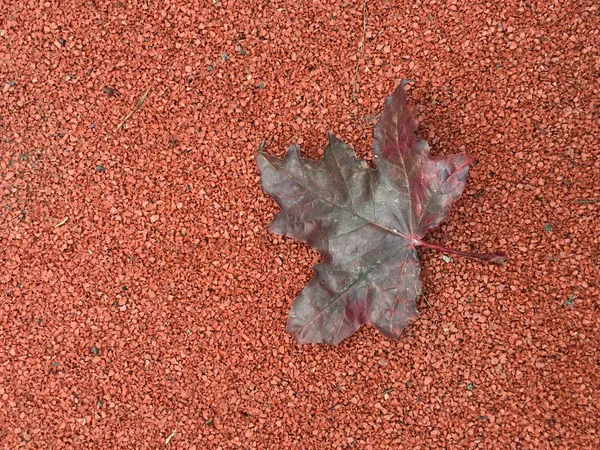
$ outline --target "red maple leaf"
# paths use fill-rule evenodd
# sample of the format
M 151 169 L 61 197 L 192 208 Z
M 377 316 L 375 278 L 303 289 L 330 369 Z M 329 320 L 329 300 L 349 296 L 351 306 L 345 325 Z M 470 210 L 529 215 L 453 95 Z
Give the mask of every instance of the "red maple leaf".
M 415 299 L 421 293 L 420 269 L 416 247 L 420 245 L 451 253 L 490 259 L 504 259 L 504 254 L 472 254 L 443 248 L 421 241 L 426 232 L 440 223 L 463 191 L 471 158 L 462 154 L 430 158 L 428 143 L 413 134 L 418 124 L 413 110 L 407 107 L 404 80 L 386 101 L 383 113 L 376 127 L 373 149 L 373 169 L 363 160 L 357 160 L 351 148 L 331 134 L 322 159 L 317 161 L 300 157 L 298 146 L 292 145 L 282 160 L 259 151 L 258 162 L 263 190 L 276 200 L 281 209 L 269 226 L 270 231 L 295 238 L 307 243 L 325 255 L 323 262 L 314 267 L 316 275 L 295 299 L 287 323 L 287 331 L 293 334 L 300 343 L 319 343 L 336 344 L 352 334 L 363 324 L 371 324 L 387 337 L 396 338 L 417 313 Z

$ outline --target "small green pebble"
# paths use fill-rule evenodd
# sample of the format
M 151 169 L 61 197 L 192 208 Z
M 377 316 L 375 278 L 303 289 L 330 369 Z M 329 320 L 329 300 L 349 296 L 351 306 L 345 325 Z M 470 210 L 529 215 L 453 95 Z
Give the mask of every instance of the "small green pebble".
M 473 385 L 474 384 L 471 383 L 467 384 L 466 388 L 469 392 L 470 391 L 473 389 Z

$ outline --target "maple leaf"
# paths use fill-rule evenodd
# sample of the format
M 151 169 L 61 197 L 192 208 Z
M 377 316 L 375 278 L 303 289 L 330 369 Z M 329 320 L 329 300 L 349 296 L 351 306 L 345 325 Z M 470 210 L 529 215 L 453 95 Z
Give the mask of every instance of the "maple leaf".
M 421 241 L 426 232 L 440 223 L 463 191 L 471 159 L 464 154 L 430 157 L 428 143 L 414 135 L 417 124 L 414 111 L 406 106 L 404 80 L 386 100 L 383 113 L 376 127 L 373 149 L 373 169 L 363 160 L 357 160 L 353 149 L 331 134 L 322 160 L 312 160 L 300 157 L 298 145 L 291 145 L 284 158 L 280 159 L 259 151 L 258 164 L 263 190 L 277 202 L 281 209 L 268 227 L 271 232 L 289 236 L 307 243 L 324 254 L 324 260 L 314 267 L 316 275 L 293 302 L 286 329 L 301 343 L 317 343 L 336 344 L 354 333 L 363 324 L 371 324 L 387 337 L 395 339 L 417 313 L 415 300 L 421 291 L 420 269 L 416 247 L 420 245 L 451 253 L 490 259 L 503 259 L 501 254 L 474 254 L 444 248 Z

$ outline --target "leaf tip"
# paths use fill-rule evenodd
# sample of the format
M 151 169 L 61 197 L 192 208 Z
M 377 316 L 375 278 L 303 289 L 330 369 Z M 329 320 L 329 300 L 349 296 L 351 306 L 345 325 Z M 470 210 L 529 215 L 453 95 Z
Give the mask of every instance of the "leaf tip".
M 264 165 L 268 160 L 268 156 L 269 156 L 265 151 L 264 153 L 264 149 L 266 146 L 266 140 L 264 140 L 259 143 L 258 148 L 256 155 L 256 163 L 260 172 L 262 172 L 262 169 Z
M 392 94 L 389 98 L 394 98 L 398 96 L 402 99 L 403 103 L 403 106 L 406 102 L 406 91 L 405 86 L 409 84 L 410 83 L 414 83 L 415 81 L 416 80 L 408 79 L 402 79 L 395 89 Z
M 416 80 L 408 79 L 402 79 L 398 87 L 405 88 L 403 87 L 410 83 L 414 83 L 415 81 Z
M 294 142 L 292 143 L 291 143 L 286 152 L 284 159 L 286 159 L 289 157 L 296 158 L 294 159 L 299 159 L 301 155 L 300 154 L 300 150 L 301 150 L 298 144 Z
M 263 169 L 268 162 L 269 155 L 259 149 L 259 150 L 256 155 L 256 162 L 258 169 L 262 176 Z
M 265 149 L 267 143 L 266 140 L 262 140 L 259 144 L 258 147 L 258 153 L 262 153 L 264 151 L 264 147 Z

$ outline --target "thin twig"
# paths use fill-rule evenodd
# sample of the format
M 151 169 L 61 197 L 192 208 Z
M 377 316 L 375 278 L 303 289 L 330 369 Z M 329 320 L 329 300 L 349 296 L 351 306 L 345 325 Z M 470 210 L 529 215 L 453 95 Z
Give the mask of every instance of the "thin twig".
M 54 226 L 54 228 L 59 228 L 63 226 L 65 224 L 66 224 L 69 218 L 67 217 L 64 218 L 64 219 Z
M 131 111 L 126 115 L 124 117 L 121 121 L 116 127 L 116 130 L 119 130 L 124 124 L 134 113 L 140 109 L 146 99 L 151 88 L 148 88 L 143 94 L 141 97 L 139 97 L 135 105 Z
M 583 204 L 589 204 L 600 203 L 600 198 L 596 199 L 581 199 L 577 200 L 578 203 Z
M 173 437 L 176 435 L 177 431 L 176 429 L 166 438 L 165 443 L 165 445 L 168 445 Z
M 353 81 L 352 100 L 356 101 L 357 84 L 357 80 L 359 68 L 360 63 L 362 59 L 364 45 L 366 33 L 367 17 L 366 12 L 367 4 L 367 0 L 365 0 L 363 6 L 363 27 L 361 40 L 359 44 L 359 52 L 355 69 L 354 77 Z
M 429 308 L 430 306 L 431 308 L 431 305 L 426 295 L 422 295 L 422 297 Z
M 394 13 L 392 6 L 390 2 L 390 0 L 386 0 L 388 5 L 388 7 L 392 16 L 394 20 L 397 20 L 397 18 L 395 14 Z

